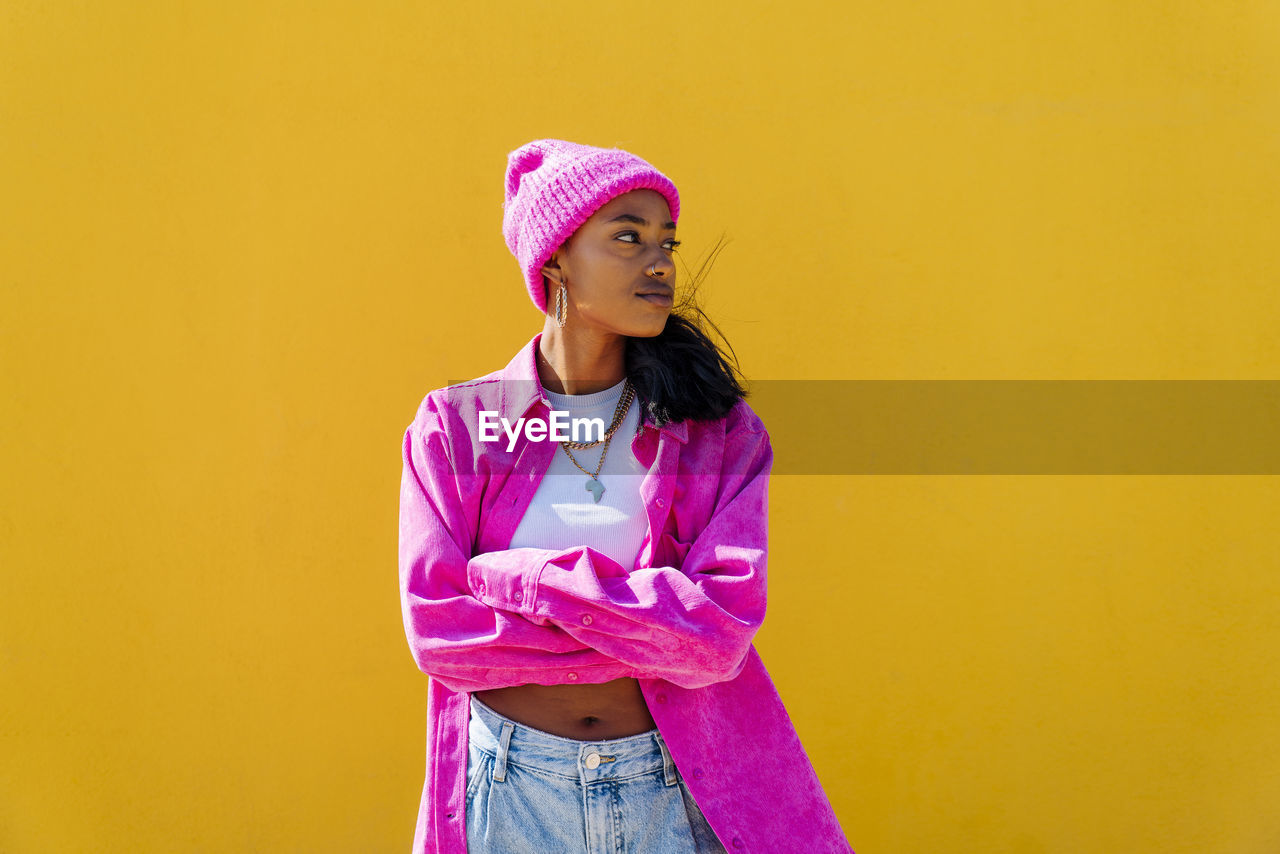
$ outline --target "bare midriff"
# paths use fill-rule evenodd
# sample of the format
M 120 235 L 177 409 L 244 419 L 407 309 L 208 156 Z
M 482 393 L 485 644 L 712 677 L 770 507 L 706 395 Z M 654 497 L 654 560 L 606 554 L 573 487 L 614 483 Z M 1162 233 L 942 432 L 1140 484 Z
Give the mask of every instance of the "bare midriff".
M 656 727 L 636 678 L 620 678 L 605 683 L 576 685 L 565 684 L 548 686 L 529 684 L 473 692 L 483 703 L 502 715 L 530 727 L 562 737 L 585 741 L 619 738 L 646 732 Z

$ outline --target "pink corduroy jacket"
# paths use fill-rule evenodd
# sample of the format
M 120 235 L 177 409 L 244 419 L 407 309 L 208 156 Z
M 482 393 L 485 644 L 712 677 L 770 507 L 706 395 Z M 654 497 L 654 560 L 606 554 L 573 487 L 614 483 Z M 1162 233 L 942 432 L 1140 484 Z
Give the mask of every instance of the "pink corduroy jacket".
M 507 547 L 557 449 L 557 441 L 519 438 L 509 452 L 506 433 L 496 442 L 480 441 L 480 412 L 496 412 L 513 424 L 521 417 L 547 420 L 550 407 L 538 378 L 535 359 L 540 332 L 499 372 L 428 393 L 404 434 L 399 523 L 399 579 L 404 628 L 417 667 L 429 676 L 425 778 L 413 846 L 415 854 L 465 854 L 465 797 L 471 691 L 526 684 L 592 684 L 634 677 L 683 779 L 723 845 L 734 854 L 852 854 L 835 814 L 752 640 L 766 616 L 767 490 L 773 455 L 766 427 L 744 400 L 715 422 L 684 421 L 657 428 L 643 416 L 630 442 L 637 459 L 649 469 L 640 486 L 649 526 L 635 565 L 628 568 L 589 546 L 555 550 Z

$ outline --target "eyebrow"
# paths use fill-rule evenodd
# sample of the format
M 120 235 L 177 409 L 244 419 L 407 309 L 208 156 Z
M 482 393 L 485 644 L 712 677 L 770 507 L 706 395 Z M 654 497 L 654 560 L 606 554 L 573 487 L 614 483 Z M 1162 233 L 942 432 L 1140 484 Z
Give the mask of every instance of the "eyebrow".
M 624 221 L 631 222 L 648 227 L 648 221 L 632 214 L 624 213 L 607 220 L 607 222 L 613 222 Z M 668 229 L 675 229 L 676 225 L 674 221 L 670 221 L 664 224 L 663 228 Z

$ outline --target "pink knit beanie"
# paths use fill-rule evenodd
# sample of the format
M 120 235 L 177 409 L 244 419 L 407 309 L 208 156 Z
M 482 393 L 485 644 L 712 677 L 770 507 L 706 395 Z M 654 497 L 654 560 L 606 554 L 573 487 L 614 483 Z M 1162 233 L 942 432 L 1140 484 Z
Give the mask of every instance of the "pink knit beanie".
M 541 269 L 549 257 L 598 209 L 617 196 L 638 188 L 652 189 L 665 195 L 673 221 L 678 221 L 679 197 L 674 183 L 645 160 L 618 148 L 601 148 L 555 139 L 534 140 L 509 153 L 506 173 L 503 225 L 505 242 L 518 261 L 531 298 L 540 312 L 547 312 Z

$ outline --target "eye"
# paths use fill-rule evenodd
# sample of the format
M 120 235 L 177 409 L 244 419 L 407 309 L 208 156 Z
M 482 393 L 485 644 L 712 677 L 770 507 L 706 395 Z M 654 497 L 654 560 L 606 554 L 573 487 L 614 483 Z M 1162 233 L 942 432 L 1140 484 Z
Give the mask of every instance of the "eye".
M 674 251 L 677 247 L 681 245 L 681 241 L 671 238 L 664 242 L 669 243 L 668 251 Z M 638 233 L 633 231 L 627 231 L 618 235 L 618 238 L 629 236 L 639 237 Z

